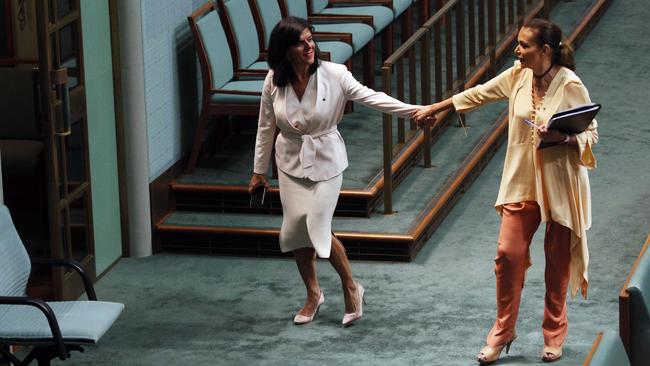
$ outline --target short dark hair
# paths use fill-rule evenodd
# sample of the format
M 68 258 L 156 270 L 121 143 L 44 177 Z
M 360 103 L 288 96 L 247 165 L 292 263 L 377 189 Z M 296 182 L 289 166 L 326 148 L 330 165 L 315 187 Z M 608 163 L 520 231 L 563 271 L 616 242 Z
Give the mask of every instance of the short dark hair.
M 567 42 L 562 42 L 562 32 L 559 26 L 554 23 L 544 19 L 539 18 L 535 18 L 523 24 L 523 27 L 528 28 L 535 31 L 535 42 L 542 48 L 545 44 L 549 46 L 553 53 L 552 58 L 552 63 L 561 65 L 575 71 L 574 50 Z
M 300 36 L 305 29 L 309 29 L 313 34 L 314 30 L 305 19 L 291 16 L 281 20 L 273 29 L 270 36 L 268 51 L 267 61 L 270 67 L 274 72 L 273 81 L 276 86 L 283 87 L 289 83 L 294 82 L 297 78 L 290 61 L 287 57 L 287 53 L 291 47 L 297 45 L 300 41 Z M 318 49 L 316 45 L 315 52 L 315 61 L 309 68 L 309 75 L 313 74 L 319 66 Z

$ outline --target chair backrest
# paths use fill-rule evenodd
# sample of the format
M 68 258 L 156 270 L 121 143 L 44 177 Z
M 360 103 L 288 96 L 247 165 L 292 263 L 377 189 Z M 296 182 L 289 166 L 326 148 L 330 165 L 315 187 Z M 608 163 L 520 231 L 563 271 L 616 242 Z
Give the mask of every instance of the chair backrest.
M 234 38 L 237 55 L 236 62 L 238 62 L 237 67 L 241 68 L 245 68 L 256 62 L 260 56 L 259 39 L 251 10 L 247 0 L 219 0 L 223 5 L 230 29 Z
M 647 352 L 647 348 L 650 343 L 650 250 L 648 250 L 650 243 L 650 237 L 649 235 L 634 265 L 619 298 L 620 326 L 621 337 L 627 349 L 632 365 L 650 365 L 650 353 Z
M 197 48 L 202 66 L 202 72 L 209 75 L 202 75 L 210 79 L 212 89 L 218 89 L 232 79 L 234 74 L 233 69 L 233 63 L 227 39 L 218 13 L 212 4 L 207 7 L 201 8 L 191 15 L 188 19 L 197 43 Z
M 275 26 L 282 18 L 281 10 L 279 5 L 277 1 L 267 0 L 253 0 L 259 12 L 262 28 L 263 49 L 266 50 L 268 46 L 270 35 L 272 31 Z
M 13 68 L 0 68 L 0 85 L 5 86 L 0 89 L 0 116 L 2 116 L 2 122 L 0 122 L 0 139 L 40 139 L 40 132 L 37 112 L 37 93 L 35 90 L 34 73 L 31 69 Z
M 8 209 L 6 206 L 0 204 L 0 296 L 25 296 L 27 283 L 31 270 L 30 260 L 21 240 L 15 228 Z
M 613 365 L 620 366 L 629 366 L 630 362 L 624 348 L 618 333 L 615 331 L 607 331 L 599 334 L 583 366 L 609 366 Z
M 306 19 L 308 18 L 308 10 L 306 0 L 285 0 L 286 5 L 288 14 L 286 15 L 298 17 Z

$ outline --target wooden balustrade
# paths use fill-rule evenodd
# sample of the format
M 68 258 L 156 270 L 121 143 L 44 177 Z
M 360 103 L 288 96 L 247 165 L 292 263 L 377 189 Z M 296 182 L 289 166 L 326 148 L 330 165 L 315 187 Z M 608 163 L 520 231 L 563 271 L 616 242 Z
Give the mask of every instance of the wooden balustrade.
M 408 102 L 414 104 L 427 104 L 444 99 L 473 85 L 468 82 L 479 65 L 489 68 L 488 77 L 495 76 L 497 68 L 497 45 L 505 36 L 521 26 L 526 16 L 531 12 L 538 12 L 541 7 L 547 15 L 554 0 L 448 0 L 419 29 L 384 61 L 382 68 L 382 86 L 385 93 L 405 101 L 405 88 L 408 87 Z M 393 186 L 392 166 L 394 157 L 408 144 L 406 142 L 423 134 L 422 148 L 425 167 L 431 167 L 431 136 L 441 132 L 449 123 L 449 114 L 445 113 L 433 124 L 418 131 L 412 120 L 408 125 L 399 117 L 394 128 L 392 115 L 383 114 L 383 134 L 384 214 L 393 214 L 392 196 Z M 393 129 L 396 128 L 396 141 L 393 141 Z

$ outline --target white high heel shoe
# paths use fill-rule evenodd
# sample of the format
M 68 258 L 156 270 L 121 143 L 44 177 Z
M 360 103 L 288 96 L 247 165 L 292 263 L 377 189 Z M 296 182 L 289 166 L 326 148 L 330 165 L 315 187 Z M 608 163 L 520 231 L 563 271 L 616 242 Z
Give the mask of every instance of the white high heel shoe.
M 324 296 L 322 291 L 321 290 L 318 302 L 315 310 L 311 315 L 307 316 L 299 314 L 297 314 L 294 318 L 294 324 L 297 325 L 301 325 L 306 324 L 312 322 L 318 312 L 318 311 L 320 307 L 324 302 Z
M 356 311 L 352 313 L 345 313 L 342 320 L 342 327 L 346 327 L 351 325 L 362 317 L 363 313 L 363 304 L 365 304 L 364 293 L 364 289 L 362 285 L 357 282 L 357 296 L 358 302 L 356 305 Z

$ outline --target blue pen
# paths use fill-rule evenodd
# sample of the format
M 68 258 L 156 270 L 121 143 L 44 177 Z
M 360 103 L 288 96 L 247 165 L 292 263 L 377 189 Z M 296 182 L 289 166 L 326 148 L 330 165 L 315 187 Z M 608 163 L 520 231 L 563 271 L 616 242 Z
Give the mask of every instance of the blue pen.
M 540 130 L 540 127 L 530 120 L 526 119 L 523 119 L 523 122 L 528 125 L 535 128 L 535 129 Z

